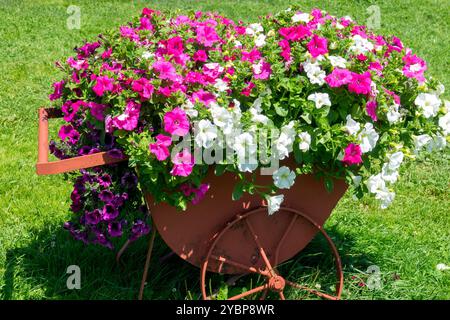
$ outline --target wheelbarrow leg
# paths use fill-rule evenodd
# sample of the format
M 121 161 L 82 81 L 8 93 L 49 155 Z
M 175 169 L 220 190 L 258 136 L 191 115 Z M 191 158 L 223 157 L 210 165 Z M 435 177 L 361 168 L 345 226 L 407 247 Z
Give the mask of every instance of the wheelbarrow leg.
M 156 234 L 156 230 L 157 229 L 153 228 L 152 233 L 150 237 L 146 258 L 143 274 L 140 287 L 138 299 L 141 300 L 143 299 L 143 294 L 145 286 L 147 279 L 148 273 L 153 247 Z

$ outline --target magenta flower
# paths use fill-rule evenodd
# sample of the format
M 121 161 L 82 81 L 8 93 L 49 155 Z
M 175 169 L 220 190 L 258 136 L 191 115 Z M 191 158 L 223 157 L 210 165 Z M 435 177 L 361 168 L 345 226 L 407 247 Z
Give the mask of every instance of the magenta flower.
M 152 69 L 159 73 L 159 78 L 163 80 L 179 81 L 180 77 L 176 72 L 176 70 L 172 63 L 164 60 L 153 62 Z
M 110 78 L 107 76 L 99 76 L 96 78 L 96 82 L 93 88 L 92 88 L 95 93 L 99 96 L 103 96 L 104 92 L 107 91 L 112 91 L 113 89 L 113 83 L 114 79 Z
M 325 77 L 325 80 L 330 87 L 339 87 L 346 84 L 350 83 L 351 79 L 352 79 L 352 75 L 350 71 L 346 69 L 343 69 L 335 68 L 330 74 Z
M 190 128 L 190 124 L 185 112 L 180 108 L 175 108 L 171 111 L 166 113 L 163 118 L 164 128 L 165 131 L 173 135 L 183 136 L 187 134 Z
M 183 41 L 181 37 L 177 36 L 175 37 L 173 37 L 167 40 L 166 49 L 167 47 L 167 54 L 171 55 L 178 56 L 183 53 L 184 49 L 183 45 Z
M 311 40 L 307 45 L 308 50 L 312 56 L 313 57 L 315 58 L 321 55 L 328 53 L 328 47 L 327 49 L 328 40 L 325 38 L 314 35 Z
M 154 154 L 159 161 L 164 161 L 170 154 L 168 147 L 171 145 L 172 141 L 171 137 L 166 136 L 159 133 L 156 137 L 156 142 L 149 145 L 150 152 Z
M 76 103 L 78 102 L 73 103 L 72 101 L 68 100 L 63 104 L 61 108 L 63 115 L 63 119 L 67 122 L 72 122 L 74 119 L 81 105 L 81 103 Z
M 256 61 L 261 59 L 261 54 L 259 50 L 255 49 L 254 49 L 249 52 L 245 51 L 242 51 L 242 61 L 248 61 L 252 63 L 253 63 Z
M 194 55 L 193 57 L 194 61 L 201 62 L 206 62 L 208 58 L 207 53 L 203 50 L 198 50 Z
M 194 194 L 195 194 L 193 200 L 192 198 L 192 203 L 195 205 L 199 203 L 204 197 L 206 193 L 209 189 L 210 185 L 208 184 L 201 184 L 199 188 L 193 190 Z
M 360 146 L 352 143 L 350 143 L 345 149 L 345 153 L 344 157 L 342 161 L 343 162 L 347 165 L 350 165 L 362 163 L 362 157 L 361 159 L 362 152 Z
M 268 62 L 262 61 L 261 62 L 255 65 L 253 65 L 253 74 L 255 79 L 265 80 L 269 78 L 272 72 L 271 66 Z
M 65 125 L 60 128 L 58 135 L 59 136 L 61 140 L 66 141 L 64 140 L 69 139 L 67 140 L 70 144 L 74 144 L 79 141 L 80 135 L 72 126 L 73 125 Z
M 207 108 L 211 103 L 216 101 L 216 97 L 211 93 L 203 90 L 204 89 L 200 89 L 192 94 L 191 99 L 192 102 L 194 103 L 198 101 L 205 105 Z
M 109 190 L 102 190 L 99 195 L 99 199 L 102 201 L 106 203 L 110 203 L 114 198 L 114 194 Z
M 136 103 L 135 102 L 130 100 L 127 104 L 126 108 L 124 113 L 118 116 L 113 118 L 112 121 L 113 126 L 119 129 L 130 131 L 134 130 L 137 126 L 139 118 L 140 110 L 141 105 Z
M 96 119 L 100 121 L 104 121 L 105 119 L 105 117 L 104 112 L 107 107 L 106 105 L 100 104 L 93 102 L 89 102 L 88 105 L 89 108 L 92 116 Z
M 377 104 L 376 100 L 369 100 L 366 104 L 366 110 L 367 114 L 371 117 L 373 121 L 377 121 L 378 120 L 376 112 Z
M 311 35 L 311 33 L 308 27 L 301 25 L 298 26 L 290 27 L 279 28 L 279 34 L 285 39 L 291 41 L 298 41 L 303 39 Z
M 291 50 L 290 45 L 288 40 L 280 40 L 278 44 L 281 48 L 282 49 L 281 56 L 285 59 L 283 60 L 290 61 L 291 59 Z
M 371 91 L 371 82 L 372 84 L 371 76 L 370 72 L 367 71 L 362 74 L 352 73 L 351 74 L 351 80 L 348 85 L 348 87 L 349 91 L 358 94 L 369 94 Z
M 241 94 L 248 97 L 251 94 L 252 90 L 255 86 L 256 85 L 252 82 L 249 82 L 245 88 L 241 91 Z
M 402 59 L 405 64 L 405 65 L 402 70 L 404 75 L 409 78 L 413 78 L 417 79 L 422 84 L 425 80 L 424 73 L 427 69 L 427 66 L 425 61 L 421 59 L 416 55 L 413 55 L 410 49 L 406 49 L 406 54 Z
M 126 26 L 121 26 L 120 28 L 120 32 L 122 37 L 127 38 L 133 41 L 137 41 L 139 40 L 139 36 L 135 31 L 133 28 Z
M 154 29 L 154 28 L 150 20 L 146 17 L 141 17 L 140 19 L 140 23 L 139 30 L 148 30 L 153 31 Z
M 219 41 L 220 39 L 216 32 L 216 31 L 213 27 L 202 25 L 196 27 L 196 38 L 198 42 L 206 47 L 211 47 L 214 43 Z
M 141 78 L 132 82 L 132 89 L 134 92 L 138 92 L 141 98 L 146 100 L 150 98 L 153 93 L 154 89 L 154 87 L 147 78 Z
M 111 204 L 107 204 L 103 207 L 102 214 L 102 219 L 106 221 L 110 221 L 113 220 L 118 217 L 119 213 L 119 212 L 116 207 Z
M 374 61 L 369 63 L 369 70 L 374 70 L 376 72 L 378 76 L 380 76 L 382 75 L 383 67 L 378 61 Z
M 141 220 L 137 220 L 133 225 L 131 229 L 131 233 L 130 240 L 133 241 L 140 237 L 149 233 L 150 232 L 150 228 L 145 222 Z
M 68 65 L 72 68 L 78 70 L 87 69 L 89 65 L 87 61 L 83 59 L 77 60 L 76 61 L 73 57 L 69 57 L 67 60 Z
M 109 58 L 110 58 L 110 57 L 112 53 L 112 48 L 109 48 L 103 52 L 101 56 L 101 58 L 105 60 Z
M 113 221 L 113 222 L 108 223 L 108 232 L 111 237 L 120 237 L 122 234 L 122 225 L 121 223 L 117 221 Z
M 49 99 L 53 101 L 54 100 L 58 99 L 62 96 L 62 92 L 64 87 L 65 82 L 66 81 L 62 80 L 61 81 L 53 83 L 54 92 L 53 93 L 49 95 Z
M 99 209 L 96 209 L 90 212 L 86 212 L 85 217 L 86 223 L 90 224 L 91 225 L 95 225 L 99 223 L 101 221 L 102 215 Z
M 183 151 L 175 155 L 175 156 L 172 160 L 172 161 L 174 165 L 171 171 L 169 172 L 174 176 L 179 176 L 186 177 L 190 175 L 193 169 L 194 165 L 194 161 L 193 157 L 190 152 L 186 149 L 183 150 Z

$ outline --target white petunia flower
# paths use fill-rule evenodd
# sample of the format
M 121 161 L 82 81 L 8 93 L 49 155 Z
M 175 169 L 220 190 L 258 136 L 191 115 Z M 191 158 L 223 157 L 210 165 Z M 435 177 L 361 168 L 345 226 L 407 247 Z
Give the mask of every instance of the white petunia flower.
M 261 47 L 265 45 L 266 43 L 266 36 L 264 34 L 260 34 L 260 36 L 259 34 L 255 40 L 255 46 L 257 47 Z
M 439 106 L 441 105 L 441 101 L 438 97 L 437 95 L 428 93 L 420 93 L 415 100 L 415 104 L 420 107 L 422 111 L 425 118 L 428 118 L 436 116 L 439 110 Z
M 228 84 L 228 83 L 219 78 L 215 80 L 214 87 L 220 92 L 224 92 L 228 90 L 229 89 Z
M 362 130 L 358 136 L 362 153 L 366 153 L 369 152 L 374 149 L 379 138 L 379 134 L 377 133 L 373 127 L 372 123 L 366 123 L 363 130 Z
M 203 119 L 198 122 L 196 135 L 194 140 L 198 146 L 206 148 L 210 148 L 217 137 L 217 128 L 208 120 Z
M 316 93 L 309 95 L 307 99 L 314 102 L 317 109 L 319 109 L 323 106 L 331 106 L 331 102 L 327 93 Z
M 234 44 L 236 47 L 242 47 L 242 43 L 240 41 L 236 40 L 235 39 Z
M 304 62 L 303 65 L 305 71 L 309 80 L 310 80 L 312 84 L 317 84 L 321 86 L 325 83 L 325 81 L 326 73 L 322 70 L 317 62 L 313 63 L 309 62 Z
M 278 138 L 275 142 L 275 146 L 278 158 L 278 159 L 282 160 L 289 156 L 289 154 L 292 150 L 292 146 L 295 138 L 295 132 L 294 127 L 293 129 L 295 123 L 292 120 L 289 124 L 282 127 L 281 132 Z
M 232 130 L 233 126 L 233 119 L 231 114 L 227 109 L 216 104 L 211 104 L 210 111 L 213 118 L 213 121 L 215 125 L 222 129 L 225 134 L 227 134 Z
M 398 177 L 398 172 L 396 169 L 392 169 L 389 164 L 390 163 L 385 163 L 382 168 L 381 175 L 382 179 L 387 182 L 391 183 L 395 183 L 397 181 Z
M 393 104 L 393 105 L 389 107 L 387 114 L 387 118 L 390 124 L 393 124 L 397 122 L 401 119 L 401 115 L 399 111 L 399 105 L 397 104 Z
M 194 104 L 189 100 L 186 100 L 186 101 L 181 107 L 190 118 L 194 118 L 198 116 L 198 111 L 194 108 Z
M 263 32 L 264 29 L 263 28 L 261 24 L 257 23 L 252 23 L 254 24 L 250 24 L 246 29 L 246 34 L 249 35 L 254 35 L 258 33 Z
M 422 149 L 422 148 L 428 146 L 432 141 L 432 137 L 427 134 L 421 134 L 423 135 L 415 136 L 413 138 L 415 145 L 415 151 L 416 153 Z
M 292 22 L 297 23 L 297 22 L 301 22 L 308 23 L 311 19 L 311 17 L 309 13 L 297 13 L 292 16 Z
M 385 209 L 391 204 L 395 197 L 395 193 L 390 191 L 386 189 L 377 193 L 375 197 L 376 199 L 381 201 L 381 209 Z
M 346 64 L 347 62 L 345 58 L 338 56 L 333 56 L 329 55 L 328 58 L 330 62 L 333 67 L 343 68 L 344 69 L 346 68 Z
M 296 175 L 294 171 L 291 171 L 288 167 L 284 166 L 282 167 L 281 167 L 273 173 L 273 177 L 275 186 L 281 189 L 288 189 L 294 184 Z
M 345 127 L 346 132 L 347 132 L 351 135 L 356 135 L 360 130 L 360 123 L 359 123 L 353 119 L 352 118 L 350 114 L 346 116 L 347 121 Z
M 298 134 L 298 136 L 300 140 L 299 145 L 299 149 L 304 152 L 308 151 L 310 147 L 311 141 L 311 137 L 309 133 L 307 132 L 302 132 Z
M 282 202 L 284 201 L 284 195 L 278 195 L 274 196 L 268 196 L 266 197 L 268 204 L 268 214 L 271 215 L 279 210 Z
M 386 186 L 385 182 L 382 177 L 381 174 L 376 174 L 378 175 L 373 175 L 369 177 L 369 178 L 366 182 L 367 187 L 370 193 L 378 193 L 378 192 L 386 190 Z
M 445 115 L 439 118 L 439 122 L 438 122 L 440 127 L 442 128 L 444 136 L 445 135 L 449 135 L 450 133 L 450 112 L 447 112 Z
M 233 148 L 236 152 L 239 158 L 241 159 L 245 159 L 245 157 L 249 155 L 253 155 L 257 150 L 257 145 L 252 134 L 245 132 L 235 137 Z
M 352 37 L 353 43 L 350 47 L 349 50 L 355 54 L 357 55 L 367 53 L 365 52 L 371 51 L 374 49 L 374 45 L 368 40 L 364 38 L 357 34 Z
M 393 170 L 394 170 L 398 169 L 403 161 L 404 157 L 404 156 L 403 152 L 399 151 L 388 156 L 389 164 L 389 168 Z
M 151 52 L 147 51 L 146 51 L 142 53 L 142 58 L 146 59 L 150 59 L 150 58 L 154 57 L 155 54 Z

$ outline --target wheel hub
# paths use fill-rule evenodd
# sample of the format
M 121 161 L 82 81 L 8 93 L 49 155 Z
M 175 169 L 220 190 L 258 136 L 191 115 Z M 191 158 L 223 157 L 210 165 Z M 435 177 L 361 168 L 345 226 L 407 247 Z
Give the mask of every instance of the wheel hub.
M 284 289 L 286 283 L 285 282 L 284 278 L 278 275 L 271 277 L 268 284 L 269 285 L 269 289 L 276 292 L 282 292 Z

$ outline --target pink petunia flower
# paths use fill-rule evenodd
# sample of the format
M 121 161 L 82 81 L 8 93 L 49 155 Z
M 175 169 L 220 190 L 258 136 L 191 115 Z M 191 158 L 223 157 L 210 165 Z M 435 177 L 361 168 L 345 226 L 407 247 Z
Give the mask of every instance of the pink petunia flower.
M 153 62 L 152 69 L 159 73 L 159 78 L 165 80 L 165 79 L 169 80 L 176 81 L 180 80 L 180 76 L 176 73 L 176 70 L 172 63 L 164 60 Z
M 132 85 L 132 89 L 134 92 L 138 92 L 141 98 L 145 100 L 149 99 L 153 93 L 154 89 L 153 85 L 152 85 L 148 79 L 144 78 L 139 78 L 141 79 L 135 80 L 133 81 Z
M 308 27 L 301 25 L 297 26 L 291 27 L 284 27 L 279 29 L 279 34 L 285 39 L 291 41 L 298 41 L 303 39 L 311 35 L 311 32 Z
M 261 59 L 261 54 L 259 50 L 255 49 L 254 49 L 249 52 L 247 51 L 242 51 L 242 61 L 248 61 L 252 63 L 253 63 L 258 60 Z
M 374 70 L 378 75 L 379 76 L 383 75 L 382 74 L 383 69 L 384 69 L 382 65 L 377 61 L 373 61 L 375 62 L 370 62 L 369 66 L 369 70 Z
M 171 55 L 178 56 L 183 53 L 184 49 L 183 45 L 183 41 L 181 37 L 177 36 L 175 37 L 173 37 L 167 40 L 166 49 L 167 47 L 167 54 Z
M 371 76 L 370 72 L 367 71 L 362 74 L 355 73 L 351 72 L 351 80 L 348 85 L 348 90 L 351 92 L 358 94 L 370 94 L 371 90 L 371 82 L 372 84 Z
M 404 64 L 403 71 L 402 69 L 404 75 L 409 78 L 413 78 L 418 79 L 419 83 L 423 83 L 425 80 L 424 73 L 427 69 L 427 66 L 425 61 L 421 59 L 416 55 L 413 55 L 410 49 L 406 49 L 406 54 L 402 59 L 405 65 Z
M 190 124 L 185 112 L 180 108 L 174 108 L 173 110 L 166 113 L 163 118 L 164 128 L 165 131 L 173 135 L 183 136 L 187 134 L 190 128 Z
M 100 121 L 104 121 L 105 119 L 105 117 L 104 112 L 107 107 L 106 105 L 100 104 L 93 102 L 89 102 L 88 105 L 89 109 L 90 107 L 91 114 L 94 118 Z
M 209 189 L 210 185 L 208 184 L 201 184 L 199 187 L 199 188 L 193 190 L 194 194 L 195 194 L 193 200 L 192 198 L 192 203 L 195 205 L 199 203 L 204 197 L 206 193 Z
M 137 41 L 139 40 L 139 36 L 135 31 L 133 28 L 126 26 L 121 26 L 120 28 L 120 32 L 122 37 L 127 38 L 133 41 Z
M 288 40 L 282 40 L 278 42 L 278 44 L 281 48 L 282 49 L 281 56 L 285 59 L 283 60 L 290 61 L 291 59 L 291 50 L 290 45 Z
M 366 104 L 366 110 L 367 114 L 371 117 L 373 121 L 377 121 L 378 120 L 376 112 L 377 107 L 377 103 L 376 100 L 369 100 Z
M 203 50 L 198 50 L 194 55 L 193 57 L 194 61 L 201 62 L 206 62 L 208 58 L 207 53 Z
M 62 80 L 61 81 L 53 83 L 54 92 L 48 96 L 51 101 L 58 99 L 62 96 L 62 92 L 64 87 L 65 82 L 66 81 Z
M 156 137 L 156 142 L 149 145 L 150 152 L 154 154 L 159 161 L 164 161 L 170 154 L 168 147 L 171 145 L 172 141 L 171 137 L 160 134 L 159 133 Z
M 140 23 L 139 30 L 148 30 L 153 31 L 154 29 L 154 28 L 150 20 L 146 17 L 141 17 L 140 19 Z
M 86 69 L 90 66 L 89 65 L 87 61 L 83 59 L 75 60 L 73 57 L 69 57 L 67 60 L 67 64 L 72 68 L 78 70 Z
M 192 94 L 191 98 L 191 102 L 195 103 L 196 101 L 200 102 L 207 107 L 212 103 L 216 101 L 216 99 L 215 95 L 202 89 L 200 89 Z
M 99 96 L 103 96 L 104 92 L 107 91 L 112 91 L 113 89 L 113 83 L 114 79 L 110 78 L 107 76 L 99 76 L 96 78 L 96 82 L 93 88 L 92 88 L 95 93 Z
M 362 157 L 361 159 L 362 152 L 360 146 L 352 143 L 350 143 L 345 149 L 345 154 L 343 159 L 342 160 L 346 165 L 350 165 L 362 163 Z
M 248 97 L 251 94 L 252 90 L 255 86 L 256 85 L 252 82 L 248 82 L 246 87 L 241 91 L 241 94 Z
M 269 78 L 272 72 L 271 65 L 267 62 L 262 60 L 257 64 L 252 66 L 254 78 L 256 79 L 265 80 Z
M 130 100 L 127 104 L 126 108 L 124 113 L 112 119 L 112 125 L 118 129 L 122 129 L 125 130 L 130 131 L 134 130 L 137 126 L 139 118 L 140 110 L 141 105 L 136 103 L 136 102 Z
M 58 135 L 59 136 L 61 140 L 66 141 L 64 140 L 69 139 L 67 140 L 70 144 L 74 144 L 77 143 L 80 137 L 80 135 L 78 131 L 74 129 L 72 125 L 65 125 L 60 128 Z
M 350 83 L 351 79 L 352 79 L 352 75 L 350 71 L 346 69 L 335 68 L 330 74 L 325 77 L 325 80 L 330 87 L 339 87 L 346 84 Z
M 171 171 L 169 172 L 174 176 L 180 176 L 185 177 L 189 176 L 192 172 L 194 165 L 194 161 L 193 157 L 190 152 L 186 149 L 183 150 L 183 151 L 175 155 L 175 156 L 172 160 L 172 161 L 174 165 Z
M 214 43 L 219 41 L 220 39 L 214 28 L 209 26 L 203 25 L 201 25 L 196 27 L 196 38 L 198 42 L 206 47 L 211 47 Z
M 307 45 L 308 50 L 312 56 L 313 57 L 315 58 L 321 55 L 328 53 L 328 47 L 327 49 L 328 40 L 325 38 L 314 35 L 310 41 Z

